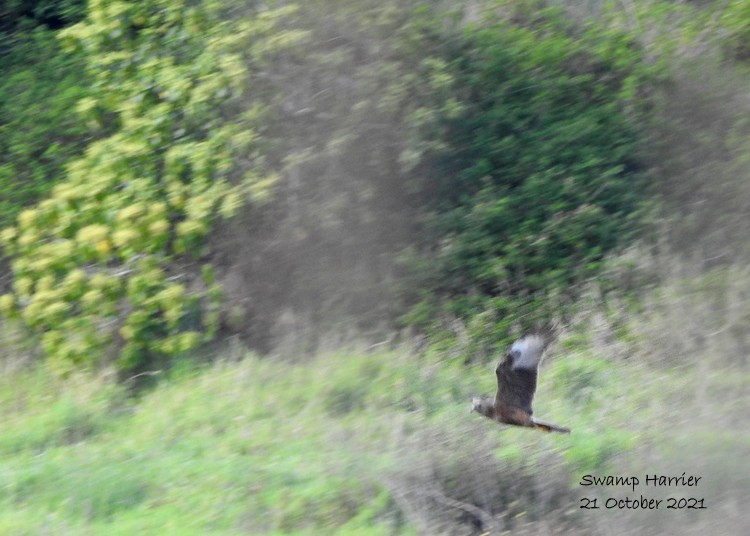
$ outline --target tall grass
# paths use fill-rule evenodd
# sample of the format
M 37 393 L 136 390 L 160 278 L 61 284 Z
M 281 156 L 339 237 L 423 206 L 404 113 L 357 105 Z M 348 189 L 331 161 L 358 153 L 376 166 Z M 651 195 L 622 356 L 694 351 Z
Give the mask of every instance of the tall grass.
M 133 398 L 107 381 L 94 378 L 55 379 L 42 366 L 20 367 L 0 379 L 0 534 L 482 534 L 622 534 L 703 533 L 696 527 L 722 526 L 726 535 L 739 531 L 741 497 L 750 487 L 741 462 L 750 454 L 745 394 L 748 372 L 732 327 L 716 331 L 710 323 L 687 339 L 676 320 L 679 311 L 718 316 L 725 322 L 738 314 L 728 300 L 737 278 L 708 278 L 664 285 L 625 323 L 602 308 L 582 317 L 563 334 L 544 363 L 535 408 L 537 414 L 573 428 L 569 437 L 499 426 L 469 413 L 470 396 L 495 390 L 492 361 L 468 365 L 440 354 L 416 356 L 401 350 L 369 352 L 358 349 L 293 360 L 248 356 L 184 368 L 166 377 L 158 387 Z M 583 474 L 682 474 L 682 470 L 705 478 L 698 489 L 656 491 L 656 497 L 694 492 L 705 498 L 710 509 L 697 512 L 641 512 L 580 510 L 582 497 L 623 495 L 624 489 L 589 489 L 578 485 Z M 736 507 L 737 522 L 728 519 Z

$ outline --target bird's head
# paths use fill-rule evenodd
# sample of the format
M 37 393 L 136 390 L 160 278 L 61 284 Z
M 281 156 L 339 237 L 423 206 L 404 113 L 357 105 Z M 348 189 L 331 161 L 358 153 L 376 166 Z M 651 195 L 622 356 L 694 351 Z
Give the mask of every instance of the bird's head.
M 476 412 L 486 416 L 490 414 L 493 408 L 493 401 L 486 397 L 476 396 L 472 398 L 472 412 Z

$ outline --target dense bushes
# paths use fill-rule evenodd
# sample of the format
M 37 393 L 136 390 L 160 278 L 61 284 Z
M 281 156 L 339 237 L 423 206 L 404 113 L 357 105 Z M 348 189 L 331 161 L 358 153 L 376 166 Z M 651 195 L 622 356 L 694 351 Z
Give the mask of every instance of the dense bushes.
M 12 32 L 25 26 L 42 25 L 52 29 L 57 29 L 76 22 L 85 16 L 86 0 L 3 0 L 0 4 L 0 37 L 3 31 Z
M 255 125 L 261 108 L 246 94 L 248 72 L 267 53 L 295 38 L 293 34 L 276 33 L 275 21 L 283 12 L 245 12 L 238 22 L 229 21 L 224 3 L 208 1 L 195 5 L 183 1 L 90 2 L 87 20 L 63 31 L 62 38 L 72 52 L 85 54 L 94 92 L 78 104 L 89 121 L 105 129 L 115 127 L 115 133 L 89 145 L 84 156 L 68 165 L 68 178 L 56 186 L 49 198 L 20 214 L 17 226 L 3 230 L 2 239 L 13 260 L 14 292 L 1 298 L 5 311 L 17 311 L 26 324 L 41 333 L 44 351 L 64 367 L 93 364 L 113 347 L 121 368 L 127 370 L 162 356 L 181 352 L 210 337 L 218 319 L 215 306 L 221 290 L 214 286 L 210 266 L 201 266 L 209 252 L 203 240 L 218 218 L 230 217 L 247 198 L 259 194 L 268 176 L 262 171 L 255 148 Z
M 10 226 L 20 210 L 44 197 L 64 173 L 63 167 L 66 162 L 81 153 L 90 136 L 89 130 L 75 111 L 77 102 L 88 94 L 83 56 L 63 51 L 57 41 L 55 33 L 43 28 L 35 28 L 31 31 L 0 35 L 13 44 L 0 52 L 0 69 L 4 75 L 0 79 L 0 227 Z
M 631 115 L 644 107 L 639 95 L 649 78 L 637 46 L 627 35 L 616 31 L 599 32 L 573 27 L 556 11 L 544 10 L 509 21 L 489 22 L 472 29 L 442 69 L 450 82 L 432 94 L 442 100 L 411 115 L 426 142 L 421 158 L 421 187 L 430 207 L 427 241 L 417 264 L 417 287 L 422 297 L 406 319 L 419 323 L 431 323 L 439 310 L 466 319 L 480 313 L 491 315 L 490 329 L 502 337 L 514 323 L 526 327 L 555 315 L 575 293 L 576 285 L 596 274 L 606 253 L 628 242 L 638 230 L 647 190 L 638 152 L 642 142 Z
M 20 112 L 4 122 L 12 147 L 21 147 L 0 170 L 0 187 L 10 190 L 31 174 L 33 191 L 13 190 L 0 217 L 11 218 L 51 187 L 64 163 L 67 175 L 48 198 L 21 212 L 16 224 L 2 232 L 6 254 L 13 255 L 13 289 L 0 303 L 40 334 L 45 350 L 65 363 L 94 361 L 109 349 L 126 370 L 183 351 L 216 335 L 222 287 L 228 297 L 226 329 L 245 332 L 250 343 L 267 351 L 287 337 L 304 349 L 323 332 L 379 339 L 405 324 L 436 333 L 449 326 L 473 354 L 476 340 L 488 352 L 505 343 L 512 333 L 567 314 L 581 285 L 599 274 L 605 257 L 631 241 L 643 228 L 649 189 L 642 152 L 644 126 L 653 114 L 654 79 L 664 64 L 654 60 L 654 49 L 614 16 L 595 23 L 535 1 L 486 0 L 463 10 L 448 2 L 363 0 L 331 10 L 327 0 L 275 11 L 232 7 L 231 2 L 155 0 L 148 2 L 90 2 L 85 21 L 60 32 L 71 62 L 86 56 L 86 85 L 56 98 L 55 103 L 81 112 L 69 131 L 52 125 L 56 135 L 90 142 L 83 157 L 70 161 L 81 145 L 46 144 L 51 134 L 34 130 L 22 140 L 23 125 L 31 120 Z M 655 2 L 654 12 L 665 19 L 680 13 Z M 245 202 L 266 195 L 271 200 L 261 209 Z M 60 157 L 46 164 L 46 153 Z M 47 108 L 57 118 L 61 108 Z
M 408 308 L 404 321 L 423 330 L 448 314 L 466 320 L 481 312 L 494 340 L 505 337 L 517 317 L 538 310 L 542 295 L 593 275 L 606 252 L 627 241 L 637 227 L 644 183 L 637 153 L 639 138 L 633 126 L 643 100 L 639 93 L 648 78 L 638 47 L 622 31 L 597 31 L 572 27 L 558 11 L 534 11 L 535 3 L 524 3 L 526 11 L 501 1 L 489 3 L 502 11 L 467 27 L 467 16 L 454 7 L 424 2 L 362 2 L 327 13 L 324 1 L 305 4 L 292 24 L 308 32 L 307 56 L 285 55 L 269 69 L 278 88 L 269 120 L 273 158 L 285 172 L 269 211 L 251 214 L 237 229 L 229 259 L 239 284 L 231 295 L 238 308 L 248 309 L 244 328 L 252 345 L 271 338 L 270 347 L 289 340 L 303 349 L 330 330 L 339 336 L 345 330 L 382 340 Z
M 244 22 L 221 22 L 224 3 L 210 1 L 205 15 L 192 8 L 172 12 L 178 4 L 91 3 L 87 22 L 62 32 L 71 49 L 86 54 L 94 93 L 78 105 L 91 125 L 117 130 L 89 146 L 85 157 L 69 166 L 69 177 L 49 199 L 21 215 L 18 227 L 4 233 L 9 252 L 16 255 L 14 295 L 3 298 L 6 308 L 18 310 L 28 324 L 43 332 L 46 351 L 71 361 L 103 350 L 114 339 L 124 364 L 145 363 L 155 355 L 177 353 L 211 337 L 216 326 L 218 289 L 201 279 L 198 265 L 212 263 L 204 241 L 219 214 L 232 216 L 262 172 L 256 135 L 262 103 L 273 107 L 263 121 L 271 138 L 268 155 L 286 174 L 269 211 L 244 213 L 242 228 L 220 253 L 239 274 L 237 280 L 261 283 L 231 290 L 235 311 L 252 326 L 257 341 L 278 325 L 296 337 L 301 318 L 311 332 L 353 317 L 355 325 L 383 325 L 410 307 L 406 322 L 424 329 L 446 314 L 468 320 L 477 336 L 501 341 L 521 316 L 528 327 L 572 294 L 570 287 L 596 273 L 601 259 L 635 232 L 644 189 L 636 152 L 640 141 L 626 112 L 638 111 L 642 82 L 640 53 L 628 37 L 616 31 L 599 33 L 572 25 L 558 11 L 538 8 L 540 3 L 487 3 L 506 10 L 468 28 L 461 12 L 416 2 L 383 6 L 363 2 L 363 13 L 341 8 L 338 26 L 316 16 L 322 6 L 306 6 L 302 17 L 287 19 L 273 39 L 272 49 L 307 32 L 307 56 L 284 54 L 248 85 L 245 72 L 253 69 L 276 18 L 245 13 Z M 406 280 L 395 259 L 404 248 L 413 251 Z M 258 79 L 273 80 L 275 94 L 265 93 L 256 103 Z M 411 286 L 404 299 L 396 292 L 405 280 Z

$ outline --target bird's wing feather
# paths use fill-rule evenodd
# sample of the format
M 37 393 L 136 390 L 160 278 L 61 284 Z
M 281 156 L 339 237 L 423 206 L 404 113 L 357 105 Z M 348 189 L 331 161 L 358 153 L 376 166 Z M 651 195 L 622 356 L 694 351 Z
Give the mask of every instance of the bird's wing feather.
M 516 341 L 511 348 L 511 353 L 513 356 L 513 370 L 523 369 L 530 370 L 537 370 L 545 349 L 548 343 L 546 339 L 538 335 L 530 335 Z
M 531 415 L 532 411 L 531 406 L 536 388 L 537 378 L 537 374 L 536 370 L 521 369 L 513 370 L 509 361 L 505 360 L 499 364 L 496 370 L 498 389 L 495 399 L 495 405 L 497 413 L 502 413 L 512 408 L 521 409 Z
M 538 366 L 547 345 L 546 339 L 537 335 L 530 335 L 515 342 L 506 356 L 498 365 L 496 369 L 498 388 L 495 400 L 496 411 L 502 412 L 504 408 L 518 408 L 532 414 L 532 403 L 536 388 Z

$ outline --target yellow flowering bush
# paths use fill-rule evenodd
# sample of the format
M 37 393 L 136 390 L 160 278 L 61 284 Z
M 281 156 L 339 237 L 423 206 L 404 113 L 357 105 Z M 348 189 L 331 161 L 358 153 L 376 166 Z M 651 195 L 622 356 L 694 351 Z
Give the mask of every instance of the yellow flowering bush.
M 90 144 L 82 157 L 68 165 L 66 179 L 55 186 L 49 198 L 19 213 L 15 226 L 0 231 L 4 250 L 13 257 L 14 282 L 11 293 L 0 297 L 0 311 L 16 315 L 41 335 L 42 346 L 59 370 L 94 365 L 104 356 L 111 356 L 124 371 L 148 364 L 154 359 L 185 351 L 214 336 L 219 288 L 200 274 L 200 266 L 209 260 L 206 238 L 219 218 L 231 218 L 269 175 L 251 158 L 257 138 L 254 129 L 261 107 L 247 95 L 249 71 L 261 63 L 265 55 L 279 48 L 277 21 L 293 10 L 289 7 L 272 10 L 250 5 L 242 17 L 228 18 L 227 1 L 145 0 L 139 2 L 90 0 L 87 19 L 60 32 L 65 46 L 85 53 L 96 88 L 77 108 L 86 122 L 109 122 L 111 135 Z M 293 35 L 283 46 L 296 42 Z

